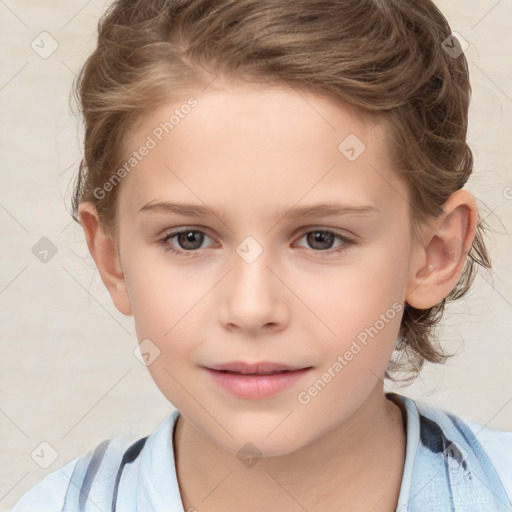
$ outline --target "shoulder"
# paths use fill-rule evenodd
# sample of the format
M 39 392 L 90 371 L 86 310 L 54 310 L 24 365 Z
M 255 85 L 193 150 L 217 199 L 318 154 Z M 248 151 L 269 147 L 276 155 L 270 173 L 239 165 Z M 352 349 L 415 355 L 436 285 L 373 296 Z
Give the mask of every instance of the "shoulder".
M 118 488 L 122 494 L 119 498 L 120 502 L 132 502 L 139 480 L 139 467 L 142 459 L 141 455 L 145 446 L 149 444 L 146 459 L 152 465 L 163 450 L 172 458 L 172 450 L 165 443 L 170 441 L 169 431 L 174 425 L 179 413 L 174 410 L 152 434 L 144 437 L 134 436 L 134 432 L 124 431 L 109 439 L 104 440 L 86 454 L 72 460 L 57 470 L 49 474 L 25 493 L 9 512 L 75 512 L 79 510 L 89 511 L 111 510 L 113 502 L 118 502 Z M 150 488 L 153 482 L 148 482 Z M 165 464 L 163 469 L 170 465 Z
M 124 436 L 119 436 L 111 439 L 106 439 L 84 455 L 75 458 L 56 470 L 47 475 L 23 495 L 9 512 L 59 512 L 67 510 L 77 510 L 74 506 L 78 503 L 87 508 L 86 504 L 93 481 L 97 487 L 99 481 L 104 490 L 113 488 L 117 470 L 126 451 L 131 447 Z M 106 504 L 111 497 L 106 498 L 107 493 L 103 492 Z
M 70 477 L 81 457 L 77 457 L 66 464 L 57 470 L 52 472 L 47 475 L 37 484 L 31 488 L 19 499 L 10 512 L 31 512 L 36 510 L 40 512 L 56 512 L 61 511 L 64 505 L 65 497 L 68 488 Z
M 465 422 L 471 430 L 491 461 L 497 472 L 504 486 L 508 496 L 512 502 L 512 432 L 495 429 L 476 423 L 465 420 Z
M 432 406 L 418 401 L 417 406 L 420 417 L 420 434 L 430 438 L 427 442 L 434 443 L 439 442 L 441 431 L 450 435 L 448 439 L 448 452 L 452 456 L 451 450 L 457 451 L 462 446 L 473 453 L 478 460 L 480 460 L 487 474 L 495 473 L 502 485 L 508 497 L 512 502 L 512 432 L 495 429 L 484 425 L 466 420 L 442 408 Z M 465 458 L 467 454 L 463 449 L 459 456 Z

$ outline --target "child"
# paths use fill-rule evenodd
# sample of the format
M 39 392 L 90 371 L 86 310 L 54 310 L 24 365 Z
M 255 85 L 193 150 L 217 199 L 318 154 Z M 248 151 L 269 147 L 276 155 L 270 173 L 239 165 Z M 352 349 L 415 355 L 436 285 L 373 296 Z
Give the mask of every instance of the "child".
M 84 66 L 76 86 L 86 125 L 84 155 L 74 196 L 74 215 L 83 227 L 88 247 L 115 305 L 124 315 L 133 315 L 141 351 L 155 383 L 176 409 L 155 432 L 128 445 L 109 439 L 46 477 L 17 503 L 13 510 L 190 511 L 501 511 L 512 511 L 512 434 L 469 423 L 449 413 L 383 390 L 384 377 L 395 379 L 400 371 L 414 379 L 425 362 L 443 362 L 446 358 L 433 337 L 446 302 L 463 296 L 469 289 L 477 266 L 491 267 L 473 195 L 463 188 L 472 171 L 472 154 L 465 141 L 470 87 L 466 60 L 444 17 L 430 0 L 293 0 L 116 0 L 100 24 L 98 46 Z

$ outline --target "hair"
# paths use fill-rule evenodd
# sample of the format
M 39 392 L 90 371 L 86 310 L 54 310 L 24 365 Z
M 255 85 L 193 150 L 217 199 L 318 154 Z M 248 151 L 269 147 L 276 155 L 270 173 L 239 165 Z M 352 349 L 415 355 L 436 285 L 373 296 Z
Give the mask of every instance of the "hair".
M 115 238 L 117 187 L 99 197 L 95 192 L 111 179 L 124 160 L 124 141 L 134 124 L 143 114 L 191 88 L 205 87 L 218 77 L 236 82 L 270 85 L 286 84 L 297 89 L 327 95 L 357 110 L 363 118 L 377 118 L 388 126 L 388 145 L 393 164 L 408 186 L 412 232 L 442 212 L 442 206 L 452 193 L 464 186 L 473 170 L 473 156 L 466 140 L 471 89 L 467 62 L 457 39 L 449 45 L 459 51 L 454 55 L 447 51 L 445 43 L 452 34 L 448 22 L 431 0 L 115 0 L 99 22 L 97 47 L 84 64 L 74 84 L 74 92 L 85 123 L 84 154 L 74 186 L 72 217 L 80 224 L 79 203 L 89 200 L 96 207 L 103 231 Z M 459 281 L 447 297 L 429 309 L 417 309 L 406 303 L 394 352 L 385 376 L 397 383 L 397 373 L 403 373 L 402 381 L 409 382 L 417 377 L 425 362 L 444 363 L 450 355 L 444 353 L 438 342 L 436 329 L 447 303 L 465 295 L 473 282 L 477 265 L 491 269 L 490 258 L 484 242 L 485 225 L 479 213 L 473 246 L 463 249 L 467 258 Z

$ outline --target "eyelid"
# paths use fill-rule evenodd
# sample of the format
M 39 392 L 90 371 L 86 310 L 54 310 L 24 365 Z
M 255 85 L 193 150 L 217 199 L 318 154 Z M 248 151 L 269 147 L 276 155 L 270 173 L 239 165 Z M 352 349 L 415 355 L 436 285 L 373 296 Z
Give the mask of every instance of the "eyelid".
M 298 234 L 294 235 L 294 239 L 295 238 L 303 236 L 308 233 L 317 231 L 328 232 L 333 233 L 333 234 L 353 241 L 357 241 L 360 237 L 351 231 L 319 225 L 314 225 L 301 228 L 295 232 Z
M 200 226 L 187 225 L 178 226 L 173 228 L 168 228 L 162 231 L 162 233 L 158 235 L 158 238 L 165 238 L 175 236 L 181 233 L 189 231 L 193 231 L 200 232 L 213 239 L 214 238 L 210 233 L 210 229 Z

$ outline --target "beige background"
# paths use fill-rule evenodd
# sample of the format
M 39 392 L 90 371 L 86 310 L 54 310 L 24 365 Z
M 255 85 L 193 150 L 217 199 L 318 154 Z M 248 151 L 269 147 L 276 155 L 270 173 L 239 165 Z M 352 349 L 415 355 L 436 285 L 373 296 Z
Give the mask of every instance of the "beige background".
M 0 471 L 0 510 L 5 510 L 42 477 L 121 430 L 132 438 L 152 432 L 173 408 L 157 390 L 145 368 L 133 355 L 136 344 L 132 319 L 124 317 L 114 308 L 88 253 L 80 228 L 71 222 L 69 212 L 70 183 L 79 162 L 79 124 L 68 108 L 68 95 L 74 74 L 95 44 L 96 24 L 107 3 L 99 0 L 31 2 L 27 0 L 0 0 L 0 23 L 2 62 L 0 69 L 1 149 L 0 221 L 2 240 L 0 247 L 0 343 L 1 354 L 0 405 L 1 458 Z M 445 346 L 460 353 L 447 367 L 426 369 L 420 382 L 400 392 L 414 398 L 425 398 L 469 420 L 512 431 L 512 270 L 511 266 L 512 186 L 511 154 L 512 110 L 511 22 L 512 4 L 509 0 L 445 0 L 437 2 L 454 28 L 469 44 L 466 54 L 470 64 L 473 88 L 470 139 L 475 157 L 475 173 L 467 187 L 487 208 L 483 213 L 497 232 L 489 238 L 495 267 L 492 275 L 480 275 L 469 297 L 449 309 L 441 335 Z M 41 453 L 40 442 L 50 443 L 58 457 L 45 471 L 31 457 L 31 452 Z M 31 250 L 45 236 L 57 247 L 57 253 L 43 264 Z M 32 42 L 39 53 L 51 50 L 52 37 L 59 46 L 54 53 L 43 59 L 31 46 Z M 43 445 L 46 461 L 52 452 Z

